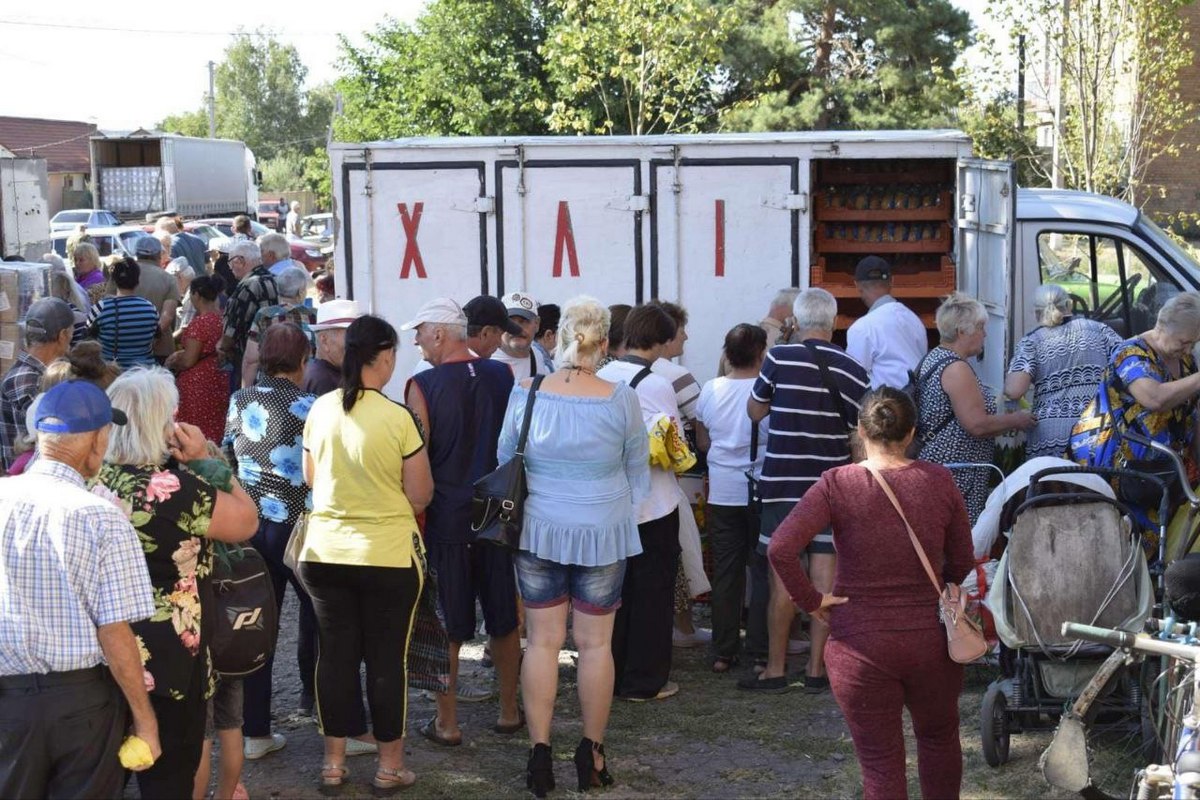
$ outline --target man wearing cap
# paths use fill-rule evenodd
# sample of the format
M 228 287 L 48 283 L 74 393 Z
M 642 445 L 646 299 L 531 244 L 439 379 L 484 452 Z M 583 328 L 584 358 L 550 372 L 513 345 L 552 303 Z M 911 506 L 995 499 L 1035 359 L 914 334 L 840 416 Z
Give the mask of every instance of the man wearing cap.
M 344 355 L 345 329 L 362 314 L 355 300 L 333 299 L 317 306 L 316 323 L 310 326 L 316 337 L 316 357 L 308 361 L 301 388 L 306 392 L 319 396 L 339 388 L 341 380 L 341 368 Z
M 177 281 L 164 270 L 166 252 L 158 239 L 152 236 L 139 238 L 135 245 L 135 257 L 140 268 L 139 282 L 133 294 L 151 301 L 159 315 L 159 331 L 156 335 L 153 355 L 160 364 L 174 351 L 173 333 L 177 310 L 181 300 Z M 116 289 L 114 284 L 110 287 L 115 295 Z
M 855 321 L 848 330 L 846 352 L 862 364 L 871 378 L 871 389 L 887 385 L 901 389 L 908 383 L 910 370 L 915 370 L 928 349 L 928 339 L 924 325 L 916 314 L 891 296 L 892 282 L 892 267 L 884 258 L 871 255 L 862 259 L 855 269 L 855 282 L 861 299 L 868 310 L 867 314 Z
M 34 418 L 40 456 L 23 475 L 0 481 L 0 613 L 0 717 L 4 726 L 0 741 L 0 797 L 121 797 L 125 774 L 117 755 L 132 715 L 132 732 L 147 744 L 154 759 L 161 755 L 157 723 L 146 689 L 142 662 L 130 623 L 147 619 L 155 612 L 153 592 L 141 546 L 124 510 L 100 494 L 87 491 L 85 481 L 96 475 L 107 451 L 110 424 L 125 424 L 125 415 L 113 410 L 105 393 L 89 382 L 71 381 L 56 385 L 40 399 Z
M 237 240 L 230 249 L 229 265 L 239 282 L 231 293 L 229 302 L 225 310 L 223 335 L 216 349 L 234 366 L 231 375 L 231 392 L 241 388 L 241 369 L 243 356 L 253 320 L 260 309 L 279 304 L 278 288 L 274 277 L 267 268 L 263 266 L 260 248 L 253 240 Z
M 522 292 L 511 292 L 502 298 L 511 321 L 521 329 L 519 333 L 504 333 L 501 338 L 500 348 L 492 355 L 493 359 L 504 362 L 510 366 L 517 382 L 533 376 L 549 374 L 550 370 L 542 358 L 532 346 L 540 322 L 537 311 L 538 305 L 530 295 Z
M 16 362 L 0 380 L 0 459 L 4 471 L 9 470 L 16 455 L 13 449 L 25 430 L 27 409 L 38 391 L 40 380 L 48 365 L 68 352 L 74 328 L 74 314 L 67 303 L 57 298 L 43 298 L 30 305 L 25 318 L 24 350 L 17 354 Z
M 523 329 L 509 318 L 505 305 L 498 299 L 489 295 L 482 295 L 474 298 L 462 307 L 467 319 L 467 347 L 473 357 L 490 359 L 500 346 L 504 334 L 520 335 Z M 432 368 L 430 362 L 422 358 L 413 370 L 414 375 Z
M 448 692 L 437 697 L 438 712 L 420 731 L 435 743 L 453 746 L 463 741 L 457 718 L 457 700 L 485 700 L 491 692 L 470 691 L 457 685 L 460 644 L 473 639 L 476 631 L 475 604 L 479 598 L 500 685 L 500 712 L 494 731 L 514 734 L 522 725 L 517 700 L 520 649 L 514 566 L 511 552 L 490 544 L 476 544 L 470 521 L 473 482 L 497 468 L 497 442 L 514 381 L 512 371 L 500 363 L 471 353 L 467 345 L 468 317 L 455 301 L 442 297 L 428 302 L 401 330 L 415 330 L 415 341 L 432 368 L 415 375 L 406 386 L 406 403 L 423 424 L 435 488 L 433 499 L 426 511 L 425 541 L 431 570 L 438 576 L 438 594 L 450 643 L 450 684 Z

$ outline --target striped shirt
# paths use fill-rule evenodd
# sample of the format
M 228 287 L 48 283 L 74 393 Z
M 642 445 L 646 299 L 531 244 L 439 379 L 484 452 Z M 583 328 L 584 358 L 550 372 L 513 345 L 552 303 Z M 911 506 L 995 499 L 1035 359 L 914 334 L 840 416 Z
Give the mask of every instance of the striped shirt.
M 806 344 L 779 345 L 769 350 L 751 394 L 756 401 L 770 404 L 769 430 L 761 483 L 762 499 L 766 502 L 797 502 L 825 470 L 850 462 L 850 430 L 856 426 L 860 402 L 869 387 L 869 378 L 862 366 L 836 345 L 811 338 L 808 342 L 824 357 L 830 377 L 841 395 L 848 419 L 842 420 L 832 394 L 825 388 L 818 365 L 813 360 Z
M 107 361 L 116 361 L 123 369 L 140 364 L 154 364 L 152 348 L 159 321 L 159 315 L 152 302 L 138 295 L 105 297 L 94 309 L 92 319 L 98 328 L 103 357 Z
M 87 491 L 82 476 L 70 466 L 42 457 L 31 464 L 26 474 L 0 481 L 0 587 L 0 676 L 71 671 L 95 666 L 104 660 L 96 630 L 103 625 L 148 619 L 154 612 L 154 598 L 145 558 L 135 530 L 117 504 Z
M 664 358 L 659 358 L 652 366 L 653 373 L 664 377 L 672 386 L 675 394 L 681 420 L 694 421 L 697 415 L 696 410 L 701 391 L 701 387 L 695 377 L 686 367 Z

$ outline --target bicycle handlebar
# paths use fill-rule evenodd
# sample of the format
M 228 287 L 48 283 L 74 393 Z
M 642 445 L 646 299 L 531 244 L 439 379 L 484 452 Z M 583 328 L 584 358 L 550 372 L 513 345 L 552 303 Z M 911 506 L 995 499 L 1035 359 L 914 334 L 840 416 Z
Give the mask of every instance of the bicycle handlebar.
M 1136 634 L 1126 631 L 1102 628 L 1067 622 L 1062 625 L 1061 632 L 1063 636 L 1094 642 L 1126 650 L 1161 654 L 1192 663 L 1200 662 L 1200 646 L 1188 645 L 1158 639 L 1142 634 Z
M 1188 502 L 1193 508 L 1200 507 L 1200 499 L 1194 492 L 1188 479 L 1186 467 L 1182 458 L 1171 448 L 1159 442 L 1132 431 L 1127 431 L 1123 434 L 1124 438 L 1167 456 L 1177 472 L 1182 490 Z

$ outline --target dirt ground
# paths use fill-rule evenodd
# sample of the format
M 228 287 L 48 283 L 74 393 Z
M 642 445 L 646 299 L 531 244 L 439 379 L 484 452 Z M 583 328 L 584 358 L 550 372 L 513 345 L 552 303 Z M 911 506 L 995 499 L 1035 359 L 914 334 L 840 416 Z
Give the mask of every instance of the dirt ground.
M 675 650 L 673 677 L 683 688 L 678 696 L 653 704 L 614 703 L 606 747 L 616 786 L 593 794 L 616 798 L 861 797 L 858 767 L 843 719 L 830 694 L 807 696 L 797 688 L 786 695 L 758 696 L 735 688 L 739 670 L 720 676 L 709 671 L 709 660 L 704 650 Z M 418 783 L 401 796 L 416 798 L 493 798 L 530 796 L 524 786 L 524 765 L 529 745 L 523 733 L 505 737 L 490 730 L 498 710 L 494 701 L 460 706 L 465 742 L 460 748 L 444 748 L 421 738 L 418 727 L 433 714 L 434 703 L 414 692 L 410 704 L 407 765 L 417 773 Z M 252 798 L 316 798 L 323 744 L 313 721 L 289 713 L 298 705 L 299 681 L 294 658 L 296 603 L 289 591 L 284 614 L 275 681 L 276 731 L 288 736 L 287 748 L 245 766 L 244 781 Z M 970 668 L 960 705 L 965 766 L 963 798 L 1019 798 L 1063 796 L 1045 783 L 1037 769 L 1037 758 L 1049 741 L 1049 734 L 1013 736 L 1010 762 L 997 770 L 987 766 L 980 754 L 979 705 L 984 690 L 994 675 L 986 668 Z M 553 733 L 558 790 L 550 796 L 576 796 L 571 754 L 581 735 L 571 653 L 564 653 Z M 364 755 L 349 760 L 351 775 L 343 796 L 369 798 L 374 758 Z M 464 671 L 472 682 L 488 684 L 492 670 L 481 667 L 482 641 L 464 648 Z M 915 744 L 909 735 L 909 794 L 917 798 Z M 798 686 L 802 675 L 802 661 L 791 663 Z M 703 625 L 706 609 L 700 605 L 696 613 Z

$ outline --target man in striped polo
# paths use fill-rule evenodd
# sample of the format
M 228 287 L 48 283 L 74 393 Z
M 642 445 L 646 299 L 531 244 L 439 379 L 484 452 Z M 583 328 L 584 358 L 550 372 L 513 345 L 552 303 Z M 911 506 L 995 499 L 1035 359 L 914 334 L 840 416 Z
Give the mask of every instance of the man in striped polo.
M 743 689 L 777 693 L 787 691 L 786 656 L 790 626 L 795 615 L 794 605 L 775 573 L 765 564 L 766 549 L 772 533 L 825 470 L 851 462 L 851 431 L 857 426 L 859 405 L 871 382 L 864 367 L 831 342 L 837 310 L 836 299 L 824 289 L 810 288 L 798 294 L 793 307 L 796 324 L 795 344 L 778 345 L 769 350 L 748 402 L 749 417 L 756 422 L 769 415 L 769 433 L 760 486 L 763 505 L 758 555 L 753 568 L 755 591 L 763 592 L 769 571 L 770 601 L 768 616 L 769 657 L 765 670 L 758 676 L 751 675 L 737 684 Z M 807 549 L 810 577 L 821 592 L 832 591 L 835 561 L 831 530 L 816 536 Z M 823 665 L 824 646 L 829 628 L 814 618 L 811 631 L 812 642 L 804 689 L 813 694 L 829 689 Z

